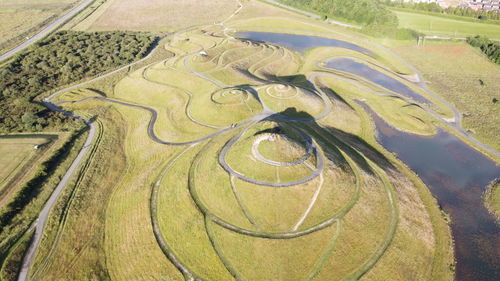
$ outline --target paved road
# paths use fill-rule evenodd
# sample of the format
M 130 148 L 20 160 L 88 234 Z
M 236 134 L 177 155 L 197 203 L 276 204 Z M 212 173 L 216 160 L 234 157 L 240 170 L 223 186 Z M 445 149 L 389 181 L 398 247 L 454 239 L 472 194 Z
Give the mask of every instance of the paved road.
M 53 31 L 61 25 L 66 21 L 81 11 L 85 8 L 91 3 L 96 0 L 85 0 L 75 7 L 66 14 L 59 18 L 55 21 L 43 29 L 38 33 L 22 43 L 13 49 L 1 55 L 0 56 L 0 61 L 4 60 L 12 56 L 16 53 L 23 50 L 32 44 L 48 35 L 49 33 Z
M 18 279 L 20 281 L 28 280 L 28 275 L 32 260 L 42 237 L 43 230 L 48 219 L 48 216 L 53 206 L 56 202 L 60 194 L 71 179 L 78 167 L 90 148 L 95 135 L 96 128 L 94 124 L 89 124 L 90 128 L 89 134 L 83 147 L 74 161 L 46 203 L 39 216 L 36 222 L 35 232 L 29 248 L 23 260 L 23 264 Z

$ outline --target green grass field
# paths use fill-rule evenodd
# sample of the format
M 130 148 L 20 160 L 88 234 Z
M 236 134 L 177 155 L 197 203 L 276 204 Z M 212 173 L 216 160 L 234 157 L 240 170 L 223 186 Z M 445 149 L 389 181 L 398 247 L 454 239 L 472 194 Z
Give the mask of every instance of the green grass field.
M 152 22 L 154 31 L 175 29 L 199 23 L 208 24 L 172 34 L 163 40 L 149 59 L 105 78 L 59 95 L 52 101 L 64 109 L 93 120 L 98 129 L 93 143 L 76 176 L 61 195 L 52 212 L 30 271 L 30 280 L 202 280 L 207 281 L 262 280 L 453 280 L 453 254 L 450 230 L 431 193 L 415 174 L 378 144 L 370 116 L 356 101 L 362 101 L 398 130 L 426 136 L 433 135 L 443 123 L 435 116 L 450 117 L 451 112 L 411 81 L 415 76 L 414 69 L 386 50 L 349 31 L 319 21 L 311 20 L 257 1 L 243 1 L 243 7 L 221 25 L 212 22 L 226 17 L 238 7 L 238 1 L 220 0 L 213 4 L 225 9 L 205 11 L 206 5 L 200 5 L 190 14 L 174 9 L 173 1 L 153 1 L 145 6 L 138 0 L 108 1 L 80 23 L 81 18 L 69 23 L 68 28 L 91 30 L 126 28 L 143 30 Z M 339 47 L 319 47 L 301 53 L 273 44 L 235 39 L 233 34 L 238 31 L 274 31 L 322 36 L 358 45 L 371 51 L 371 56 Z M 434 102 L 435 117 L 429 113 L 430 105 L 416 106 L 414 100 L 355 74 L 327 68 L 325 62 L 335 56 L 349 59 L 380 72 Z M 28 232 L 12 249 L 1 276 L 13 276 L 29 237 Z M 187 1 L 176 9 L 190 7 L 197 1 Z
M 368 116 L 353 100 L 363 100 L 399 129 L 425 135 L 432 135 L 438 122 L 423 110 L 394 95 L 376 95 L 371 92 L 385 93 L 389 91 L 355 76 L 328 70 L 316 63 L 335 54 L 357 56 L 334 48 L 319 49 L 303 55 L 275 45 L 238 40 L 225 35 L 221 26 L 206 26 L 177 34 L 162 42 L 172 55 L 155 56 L 154 60 L 109 79 L 61 95 L 56 99 L 61 106 L 80 115 L 98 118 L 100 131 L 95 151 L 84 166 L 90 169 L 75 180 L 73 192 L 63 196 L 53 216 L 31 272 L 32 278 L 39 280 L 75 279 L 149 280 L 195 278 L 205 280 L 330 280 L 357 279 L 364 275 L 371 280 L 451 280 L 449 230 L 432 198 L 421 182 L 388 153 L 377 146 Z M 401 77 L 412 74 L 411 70 L 383 51 L 373 47 L 379 58 L 369 61 L 410 87 L 411 83 Z M 251 29 L 253 23 L 262 23 L 245 21 L 245 30 Z
M 500 39 L 500 25 L 480 23 L 450 19 L 428 15 L 398 11 L 393 11 L 397 16 L 399 20 L 399 26 L 403 28 L 409 28 L 418 31 L 427 35 L 432 35 L 448 37 L 463 37 L 481 35 L 496 39 Z
M 463 127 L 482 142 L 499 151 L 500 147 L 500 141 L 496 134 L 500 120 L 500 108 L 492 99 L 499 99 L 500 87 L 500 71 L 498 66 L 491 62 L 478 50 L 464 43 L 442 42 L 433 42 L 427 41 L 426 46 L 418 47 L 412 44 L 394 44 L 392 49 L 421 71 L 430 89 L 447 100 L 463 114 Z

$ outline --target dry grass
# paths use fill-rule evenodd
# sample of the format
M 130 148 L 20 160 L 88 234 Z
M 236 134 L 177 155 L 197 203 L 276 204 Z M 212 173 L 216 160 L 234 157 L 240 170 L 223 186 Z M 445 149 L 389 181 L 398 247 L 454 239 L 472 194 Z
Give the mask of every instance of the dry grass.
M 181 1 L 171 0 L 151 0 L 147 1 L 139 0 L 110 0 L 113 4 L 106 4 L 100 7 L 95 13 L 99 13 L 101 15 L 86 29 L 92 31 L 115 30 L 154 31 L 173 31 L 188 27 L 197 25 L 212 24 L 230 15 L 237 7 L 237 1 L 233 0 L 185 0 Z M 104 13 L 99 9 L 105 9 Z
M 49 156 L 53 150 L 53 144 L 57 138 L 57 135 L 11 135 L 7 136 L 0 136 L 0 207 L 5 205 L 16 191 L 16 187 L 27 181 L 32 175 L 37 163 Z M 34 145 L 44 145 L 38 149 L 34 149 Z
M 65 7 L 72 3 L 76 2 L 76 0 L 31 0 L 33 1 L 21 0 L 17 1 L 13 0 L 0 0 L 0 44 L 4 43 L 9 40 L 35 27 L 51 17 L 62 13 Z

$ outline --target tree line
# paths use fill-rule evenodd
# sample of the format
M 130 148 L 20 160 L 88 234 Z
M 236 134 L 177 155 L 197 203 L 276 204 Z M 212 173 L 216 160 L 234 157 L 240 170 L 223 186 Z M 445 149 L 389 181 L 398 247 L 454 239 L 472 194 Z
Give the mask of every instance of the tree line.
M 358 24 L 363 27 L 361 31 L 370 35 L 378 37 L 386 37 L 405 40 L 418 38 L 419 33 L 410 29 L 398 28 L 399 21 L 396 15 L 388 9 L 384 2 L 377 0 L 287 0 L 278 0 L 278 2 L 301 9 L 311 11 L 324 16 L 324 18 L 330 17 L 337 18 L 341 18 Z
M 35 101 L 36 97 L 49 90 L 122 66 L 146 55 L 150 50 L 157 38 L 148 34 L 133 32 L 94 32 L 60 31 L 49 37 L 36 43 L 32 48 L 17 56 L 10 62 L 0 68 L 0 133 L 24 131 L 40 131 L 48 128 L 57 130 L 71 125 L 70 119 L 61 113 L 50 111 Z
M 283 4 L 300 8 L 306 10 L 310 10 L 326 16 L 339 17 L 363 25 L 390 25 L 397 26 L 398 22 L 396 16 L 381 3 L 375 0 L 309 0 L 278 0 Z
M 495 41 L 490 40 L 486 37 L 482 36 L 474 36 L 476 37 L 471 37 L 467 38 L 467 44 L 468 42 L 471 46 L 479 48 L 491 61 L 497 64 L 500 64 L 500 43 Z

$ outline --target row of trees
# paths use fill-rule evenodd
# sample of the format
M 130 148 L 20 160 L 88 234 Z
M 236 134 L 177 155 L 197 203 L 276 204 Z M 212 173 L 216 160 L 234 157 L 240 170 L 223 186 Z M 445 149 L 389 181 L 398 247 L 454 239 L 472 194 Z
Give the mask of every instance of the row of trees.
M 387 9 L 383 4 L 376 0 L 355 0 L 357 1 L 349 0 L 280 0 L 281 3 L 307 10 L 311 10 L 317 13 L 333 17 L 339 17 L 363 25 L 388 25 L 397 26 L 398 24 L 397 17 Z
M 40 41 L 29 50 L 16 57 L 12 62 L 0 68 L 0 132 L 29 131 L 39 131 L 45 128 L 59 129 L 70 124 L 68 118 L 62 114 L 49 111 L 45 107 L 34 101 L 37 96 L 44 92 L 118 67 L 131 62 L 147 54 L 156 38 L 144 33 L 108 32 L 98 32 L 90 33 L 70 31 L 61 31 L 44 40 Z
M 419 34 L 414 30 L 398 28 L 399 23 L 396 15 L 387 8 L 384 2 L 377 0 L 290 0 L 279 0 L 281 3 L 302 9 L 312 11 L 318 14 L 322 14 L 326 17 L 342 18 L 352 22 L 355 22 L 363 26 L 362 31 L 373 36 L 394 38 L 399 39 L 405 39 L 405 40 L 418 38 Z
M 467 38 L 467 42 L 472 46 L 475 47 L 480 48 L 483 53 L 492 61 L 497 64 L 500 64 L 500 43 L 498 42 L 492 41 L 487 38 L 487 37 L 480 36 L 477 36 L 473 37 Z
M 405 8 L 422 11 L 428 12 L 439 13 L 447 15 L 461 16 L 480 19 L 485 20 L 489 19 L 494 20 L 500 20 L 500 14 L 498 11 L 490 10 L 475 10 L 471 8 L 467 7 L 451 7 L 444 8 L 435 3 L 418 3 L 398 1 L 385 0 L 385 4 L 392 7 Z

